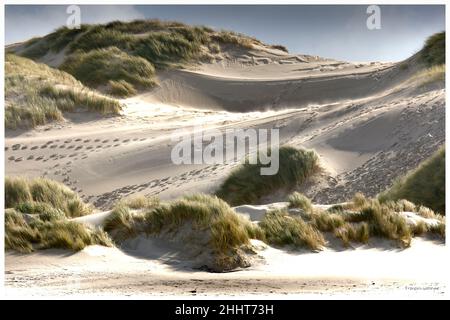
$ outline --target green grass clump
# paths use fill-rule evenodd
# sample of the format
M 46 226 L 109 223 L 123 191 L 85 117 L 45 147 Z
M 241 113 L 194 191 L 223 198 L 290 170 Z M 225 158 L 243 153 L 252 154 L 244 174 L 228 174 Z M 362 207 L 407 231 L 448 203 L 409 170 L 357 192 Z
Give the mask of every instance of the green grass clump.
M 372 200 L 369 204 L 360 211 L 366 218 L 369 223 L 371 230 L 371 234 L 393 240 L 397 240 L 402 246 L 407 247 L 410 245 L 413 233 L 412 229 L 405 218 L 396 212 L 391 210 L 388 206 L 381 204 L 376 200 Z
M 394 201 L 402 199 L 408 200 L 416 204 L 422 205 L 431 209 L 441 214 L 445 214 L 445 150 L 443 147 L 431 157 L 420 164 L 418 168 L 414 169 L 398 180 L 387 190 L 379 195 L 378 197 L 381 202 Z
M 47 85 L 42 87 L 40 90 L 40 95 L 54 101 L 58 110 L 67 111 L 74 111 L 79 108 L 84 108 L 90 111 L 102 114 L 119 114 L 121 107 L 118 101 L 98 94 L 89 90 L 86 91 L 72 88 L 58 88 L 54 86 Z
M 70 55 L 60 67 L 63 70 L 71 74 L 85 85 L 96 88 L 103 85 L 108 85 L 110 81 L 123 81 L 130 85 L 140 88 L 149 88 L 155 85 L 155 81 L 152 79 L 155 73 L 155 70 L 152 64 L 143 58 L 130 55 L 116 47 L 107 47 L 109 48 L 92 50 L 86 53 L 81 52 Z
M 25 44 L 25 49 L 19 54 L 27 58 L 34 59 L 41 58 L 49 52 L 56 53 L 64 49 L 67 45 L 75 40 L 77 36 L 78 36 L 87 30 L 86 25 L 82 25 L 79 29 L 71 29 L 65 26 L 59 28 L 53 32 L 44 37 L 29 39 Z
M 24 214 L 37 215 L 40 220 L 45 221 L 52 221 L 62 219 L 66 217 L 64 212 L 59 209 L 55 208 L 50 204 L 45 202 L 36 202 L 32 201 L 32 202 L 26 201 L 28 202 L 21 202 L 15 206 L 15 210 Z
M 38 218 L 31 218 L 27 222 L 23 214 L 8 208 L 5 212 L 5 249 L 28 253 L 35 250 L 55 248 L 60 249 L 67 249 L 75 251 L 81 250 L 87 246 L 97 244 L 105 246 L 111 246 L 112 242 L 106 233 L 100 230 L 92 230 L 81 224 L 75 222 L 64 220 L 44 221 Z
M 201 43 L 199 42 L 193 42 L 187 39 L 182 35 L 178 33 L 154 32 L 156 33 L 151 33 L 137 40 L 132 49 L 135 54 L 146 59 L 159 68 L 164 68 L 172 66 L 175 64 L 175 66 L 191 60 L 199 56 Z
M 134 195 L 121 199 L 118 203 L 118 205 L 122 205 L 127 207 L 131 209 L 150 209 L 159 205 L 160 201 L 158 197 L 150 196 L 138 195 Z
M 302 183 L 308 178 L 318 171 L 318 155 L 313 151 L 298 149 L 288 146 L 284 146 L 279 149 L 279 170 L 277 174 L 273 175 L 261 175 L 260 169 L 265 166 L 260 163 L 252 164 L 246 162 L 233 171 L 231 173 L 222 184 L 216 194 L 233 206 L 244 204 L 249 204 L 257 202 L 260 198 L 280 189 L 290 189 Z
M 191 222 L 194 230 L 210 230 L 211 234 L 211 244 L 218 252 L 223 253 L 230 249 L 242 245 L 247 244 L 249 239 L 245 226 L 246 221 L 240 218 L 227 203 L 216 197 L 202 194 L 191 195 L 167 204 L 163 204 L 149 211 L 146 215 L 146 230 L 150 233 L 158 233 L 166 228 L 171 229 L 179 227 L 187 221 Z
M 256 44 L 260 44 L 260 42 L 255 39 L 230 31 L 220 31 L 212 36 L 213 39 L 218 42 L 222 44 L 230 44 L 239 46 L 245 48 L 249 49 L 253 48 L 253 44 L 256 43 Z
M 28 180 L 20 177 L 16 178 L 11 178 L 5 177 L 5 208 L 11 208 L 22 203 L 31 201 L 32 199 L 31 193 L 29 188 L 29 184 Z
M 51 68 L 43 64 L 36 63 L 28 59 L 16 56 L 12 54 L 7 54 L 5 60 L 5 127 L 9 129 L 24 128 L 29 128 L 64 119 L 63 112 L 72 111 L 78 108 L 96 112 L 116 114 L 120 111 L 121 107 L 118 101 L 104 96 L 86 88 L 72 76 L 65 72 Z
M 343 215 L 331 213 L 329 213 L 325 211 L 319 211 L 311 215 L 312 223 L 317 229 L 323 232 L 331 232 L 341 227 L 346 223 L 344 218 Z
M 128 97 L 136 94 L 137 92 L 133 85 L 124 80 L 115 81 L 111 80 L 108 83 L 109 90 L 109 94 L 116 97 Z
M 427 65 L 432 66 L 437 65 L 441 65 L 445 64 L 445 31 L 437 33 L 429 37 L 426 41 L 424 47 L 421 52 L 421 58 Z
M 76 217 L 85 215 L 91 213 L 92 208 L 84 203 L 77 194 L 63 184 L 44 178 L 27 179 L 20 177 L 5 177 L 5 204 L 6 208 L 18 208 L 22 211 L 28 208 L 32 211 L 26 213 L 35 213 L 34 211 L 41 209 L 44 204 L 50 205 L 56 210 L 62 211 L 68 217 Z
M 294 192 L 288 196 L 288 203 L 289 201 L 288 207 L 291 208 L 301 209 L 307 213 L 311 213 L 313 211 L 313 207 L 310 199 L 303 195 L 303 194 L 296 192 Z
M 355 224 L 350 223 L 346 223 L 340 227 L 334 230 L 334 235 L 341 240 L 344 246 L 346 247 L 350 246 L 351 242 L 354 242 L 366 244 L 369 242 L 370 234 L 370 227 L 368 223 L 364 222 Z
M 242 249 L 248 247 L 250 238 L 263 239 L 264 235 L 260 228 L 249 221 L 241 217 L 225 202 L 217 197 L 201 194 L 196 194 L 166 203 L 161 203 L 155 198 L 136 197 L 119 201 L 104 223 L 103 229 L 119 244 L 125 240 L 141 234 L 154 235 L 163 235 L 170 238 L 176 238 L 184 244 L 195 247 L 211 250 L 213 260 L 207 267 L 217 271 L 227 271 L 246 264 L 240 253 Z
M 140 231 L 140 227 L 143 221 L 143 215 L 135 214 L 131 214 L 129 207 L 122 204 L 117 204 L 114 208 L 103 224 L 103 230 L 107 232 L 115 242 L 119 244 L 125 240 L 134 237 L 138 235 Z
M 263 230 L 267 243 L 281 246 L 288 245 L 292 245 L 296 247 L 305 248 L 316 251 L 317 250 L 321 250 L 325 244 L 325 240 L 322 234 L 310 224 L 309 224 L 299 217 L 290 215 L 286 210 L 275 210 L 267 213 L 259 224 L 259 227 Z

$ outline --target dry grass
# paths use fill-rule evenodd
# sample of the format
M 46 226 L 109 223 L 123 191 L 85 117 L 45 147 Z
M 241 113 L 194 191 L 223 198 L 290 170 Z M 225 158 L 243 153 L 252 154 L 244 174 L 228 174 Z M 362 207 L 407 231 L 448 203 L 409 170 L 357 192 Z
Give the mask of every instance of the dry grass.
M 120 111 L 121 107 L 118 101 L 104 96 L 85 87 L 69 74 L 12 54 L 7 54 L 5 61 L 5 126 L 10 129 L 23 128 L 30 128 L 50 122 L 63 119 L 63 112 L 81 109 L 95 112 L 116 114 Z
M 306 248 L 314 251 L 321 250 L 325 244 L 325 240 L 322 234 L 310 224 L 304 221 L 301 217 L 289 215 L 288 210 L 275 210 L 267 213 L 259 225 L 262 230 L 263 230 L 267 243 L 280 246 L 291 245 L 301 248 Z
M 303 194 L 296 192 L 294 192 L 288 196 L 289 208 L 294 208 L 302 210 L 307 213 L 311 213 L 313 209 L 312 203 L 311 203 L 310 199 L 303 195 Z
M 201 194 L 196 194 L 166 203 L 162 203 L 152 198 L 142 198 L 126 199 L 118 203 L 111 214 L 105 222 L 104 228 L 118 244 L 125 240 L 141 234 L 154 235 L 163 235 L 170 238 L 181 238 L 184 245 L 191 247 L 200 246 L 206 251 L 211 250 L 214 261 L 209 267 L 216 271 L 225 271 L 246 265 L 240 254 L 241 249 L 248 246 L 250 237 L 263 239 L 264 235 L 260 229 L 249 221 L 237 215 L 229 205 L 217 197 Z M 143 210 L 136 212 L 131 212 L 130 207 Z
M 24 214 L 16 212 L 12 208 L 5 210 L 5 249 L 28 253 L 37 250 L 54 248 L 78 251 L 89 245 L 97 244 L 105 246 L 111 246 L 112 242 L 107 234 L 100 230 L 92 230 L 81 224 L 65 220 L 43 221 L 39 218 L 33 218 L 25 219 Z
M 81 200 L 77 194 L 63 184 L 48 179 L 42 178 L 28 179 L 21 177 L 5 177 L 5 204 L 6 208 L 19 208 L 23 210 L 29 205 L 30 210 L 36 210 L 38 205 L 43 206 L 43 204 L 50 206 L 56 210 L 62 211 L 67 217 L 76 217 L 85 215 L 92 212 L 92 208 Z
M 150 196 L 138 195 L 134 195 L 121 199 L 118 204 L 118 205 L 122 205 L 127 207 L 131 209 L 150 209 L 159 205 L 160 201 L 158 197 Z

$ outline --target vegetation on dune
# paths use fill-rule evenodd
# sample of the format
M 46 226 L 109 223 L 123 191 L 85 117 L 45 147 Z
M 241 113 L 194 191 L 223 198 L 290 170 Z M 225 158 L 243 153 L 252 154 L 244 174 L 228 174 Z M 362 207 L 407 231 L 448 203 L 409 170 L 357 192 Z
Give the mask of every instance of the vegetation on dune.
M 116 97 L 126 97 L 134 95 L 141 90 L 151 88 L 156 84 L 155 75 L 155 67 L 161 69 L 182 67 L 188 63 L 214 60 L 214 56 L 221 53 L 221 46 L 230 46 L 251 49 L 255 45 L 263 45 L 258 39 L 229 31 L 217 31 L 204 26 L 192 26 L 177 22 L 154 20 L 136 20 L 128 22 L 115 21 L 105 24 L 83 25 L 78 29 L 70 29 L 66 27 L 62 27 L 44 37 L 31 39 L 13 51 L 25 57 L 37 60 L 49 55 L 62 53 L 65 59 L 59 68 L 71 74 L 85 85 Z M 36 111 L 30 107 L 27 111 L 14 107 L 10 109 L 10 118 L 16 118 L 19 123 L 22 118 L 32 118 L 31 125 L 42 124 L 49 120 L 57 120 L 63 118 L 57 107 L 52 103 L 46 108 L 44 103 L 40 103 L 39 110 L 43 110 L 44 116 L 32 116 Z M 275 44 L 272 48 L 287 51 L 285 47 Z
M 119 199 L 118 205 L 122 205 L 127 207 L 131 209 L 149 209 L 155 207 L 160 204 L 160 201 L 158 197 L 150 196 L 138 195 L 134 195 L 132 196 L 126 197 L 120 200 Z
M 289 196 L 289 204 L 286 208 L 267 212 L 259 224 L 253 223 L 235 212 L 225 201 L 211 195 L 197 194 L 164 203 L 153 197 L 135 196 L 120 200 L 105 220 L 101 229 L 91 228 L 67 219 L 89 213 L 91 208 L 82 202 L 76 194 L 60 183 L 42 178 L 30 179 L 6 177 L 5 185 L 5 249 L 27 252 L 41 249 L 58 248 L 77 251 L 94 244 L 109 246 L 114 242 L 119 245 L 128 239 L 142 235 L 154 235 L 187 246 L 186 250 L 201 250 L 209 254 L 207 265 L 211 270 L 224 271 L 248 265 L 244 252 L 250 249 L 250 239 L 257 239 L 273 245 L 293 247 L 316 251 L 327 245 L 325 235 L 332 235 L 341 240 L 344 246 L 348 246 L 352 243 L 368 243 L 371 237 L 385 238 L 395 241 L 403 247 L 409 246 L 413 236 L 433 233 L 445 238 L 445 218 L 426 207 L 404 200 L 380 202 L 376 199 L 367 199 L 361 194 L 356 194 L 353 201 L 324 210 L 313 206 L 308 198 L 297 192 Z M 405 218 L 404 211 L 417 212 L 419 216 L 435 220 L 430 222 L 418 219 L 412 221 Z
M 12 54 L 7 54 L 5 60 L 5 126 L 10 129 L 23 128 L 30 128 L 47 123 L 51 121 L 63 119 L 63 112 L 72 111 L 80 109 L 107 114 L 115 114 L 119 112 L 121 107 L 118 101 L 102 95 L 86 88 L 72 76 L 62 71 L 51 68 L 43 64 L 36 63 L 28 59 L 16 56 Z
M 20 177 L 5 177 L 5 208 L 15 208 L 20 211 L 25 213 L 32 214 L 36 213 L 41 214 L 58 215 L 57 211 L 61 211 L 67 217 L 76 217 L 85 215 L 92 212 L 92 208 L 83 202 L 76 193 L 61 183 L 51 180 L 43 178 L 28 179 Z
M 419 165 L 419 167 L 411 171 L 404 176 L 396 180 L 392 186 L 387 190 L 379 195 L 378 197 L 381 202 L 393 201 L 401 199 L 406 199 L 417 204 L 427 207 L 441 214 L 445 214 L 445 150 L 443 146 L 431 157 Z
M 29 216 L 26 218 L 24 214 L 8 208 L 5 212 L 5 250 L 14 250 L 25 253 L 31 252 L 35 250 L 55 248 L 60 249 L 67 249 L 75 251 L 82 250 L 85 246 L 96 244 L 111 247 L 112 243 L 109 237 L 104 231 L 98 230 L 92 230 L 81 224 L 63 219 L 43 220 L 38 216 Z
M 59 28 L 53 32 L 44 37 L 34 38 L 28 40 L 25 44 L 25 48 L 21 55 L 28 58 L 33 59 L 39 58 L 50 52 L 56 53 L 62 50 L 78 36 L 87 30 L 87 25 L 83 25 L 78 29 L 71 29 L 65 26 Z
M 288 197 L 290 203 L 286 209 L 268 212 L 259 226 L 263 230 L 264 238 L 268 243 L 282 246 L 289 245 L 314 250 L 318 250 L 325 245 L 324 234 L 329 233 L 340 239 L 343 245 L 347 247 L 352 243 L 358 243 L 367 244 L 371 237 L 385 238 L 394 241 L 402 247 L 408 247 L 413 236 L 433 233 L 445 238 L 445 218 L 428 208 L 416 205 L 406 200 L 392 201 L 381 203 L 376 199 L 367 199 L 361 194 L 356 194 L 351 202 L 341 205 L 337 205 L 327 210 L 312 207 L 310 200 L 303 195 L 296 192 Z M 428 224 L 420 220 L 413 222 L 408 220 L 402 213 L 406 211 L 414 212 L 423 217 L 435 219 L 435 223 Z
M 151 88 L 156 84 L 153 78 L 155 71 L 153 65 L 143 58 L 130 55 L 115 47 L 108 47 L 110 48 L 93 50 L 86 53 L 81 52 L 70 55 L 60 67 L 63 70 L 71 74 L 78 79 L 84 84 L 88 86 L 97 88 L 101 86 L 110 87 L 105 90 L 117 96 L 126 96 L 136 93 L 136 89 Z
M 421 84 L 420 85 L 424 86 L 431 83 L 440 82 L 444 82 L 445 80 L 445 65 L 441 64 L 443 65 L 435 65 L 419 71 L 409 80 L 412 81 L 417 81 Z
M 431 36 L 427 39 L 423 48 L 421 52 L 421 59 L 429 66 L 440 65 L 445 64 L 445 31 L 438 33 Z
M 263 230 L 266 240 L 269 244 L 280 245 L 292 245 L 296 247 L 305 247 L 314 250 L 320 250 L 325 244 L 325 240 L 322 234 L 310 224 L 306 222 L 300 217 L 291 215 L 285 210 L 276 210 L 267 213 L 258 226 Z
M 243 261 L 239 257 L 238 251 L 244 246 L 249 245 L 249 239 L 255 237 L 262 237 L 261 231 L 249 221 L 237 215 L 229 205 L 217 197 L 201 194 L 196 194 L 166 203 L 160 203 L 150 200 L 151 206 L 147 201 L 141 211 L 132 212 L 125 202 L 118 203 L 104 224 L 104 230 L 108 232 L 117 244 L 141 233 L 151 235 L 165 234 L 177 237 L 183 232 L 181 241 L 189 241 L 189 245 L 203 247 L 207 250 L 211 250 L 214 260 L 210 267 L 218 271 L 229 270 L 239 266 L 243 266 Z M 142 208 L 142 202 L 138 201 L 137 207 Z M 130 204 L 136 204 L 135 200 Z
M 308 198 L 302 194 L 297 192 L 294 192 L 288 196 L 289 208 L 295 208 L 300 209 L 308 213 L 312 212 L 313 208 L 312 204 L 309 198 Z
M 313 151 L 298 149 L 288 146 L 284 146 L 279 149 L 279 170 L 277 174 L 273 175 L 261 175 L 260 170 L 264 165 L 259 162 L 255 164 L 251 164 L 247 161 L 232 172 L 226 179 L 220 187 L 216 194 L 233 206 L 243 204 L 249 204 L 257 202 L 260 198 L 280 189 L 289 189 L 301 184 L 308 178 L 318 171 L 318 155 Z

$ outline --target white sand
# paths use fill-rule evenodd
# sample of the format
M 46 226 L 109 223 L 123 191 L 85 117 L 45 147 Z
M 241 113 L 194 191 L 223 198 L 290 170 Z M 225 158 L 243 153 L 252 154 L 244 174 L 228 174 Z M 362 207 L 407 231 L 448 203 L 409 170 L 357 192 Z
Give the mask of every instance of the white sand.
M 251 296 L 256 295 L 316 297 L 330 296 L 351 296 L 356 297 L 373 296 L 386 297 L 393 296 L 405 298 L 421 296 L 440 297 L 446 291 L 445 282 L 448 266 L 447 262 L 443 258 L 446 253 L 445 246 L 431 241 L 414 238 L 411 248 L 403 250 L 392 248 L 392 245 L 379 241 L 369 248 L 363 247 L 341 251 L 327 249 L 319 253 L 290 252 L 269 247 L 259 252 L 266 262 L 238 272 L 219 274 L 213 274 L 201 271 L 192 271 L 176 250 L 165 244 L 154 245 L 147 241 L 145 248 L 137 247 L 135 253 L 131 250 L 124 253 L 118 249 L 95 246 L 89 247 L 76 254 L 55 250 L 51 250 L 25 255 L 6 253 L 6 295 L 34 296 L 89 295 L 114 297 L 123 296 Z M 148 256 L 142 257 L 140 253 L 144 248 Z

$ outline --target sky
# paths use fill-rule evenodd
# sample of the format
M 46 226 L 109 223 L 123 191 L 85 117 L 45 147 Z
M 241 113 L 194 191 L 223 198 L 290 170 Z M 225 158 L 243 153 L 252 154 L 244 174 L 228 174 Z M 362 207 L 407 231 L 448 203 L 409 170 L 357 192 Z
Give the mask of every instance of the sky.
M 285 45 L 291 53 L 307 54 L 349 61 L 397 61 L 405 59 L 421 49 L 426 38 L 434 33 L 445 30 L 445 7 L 441 5 L 388 5 L 380 6 L 381 11 L 380 29 L 368 30 L 366 23 L 369 16 L 366 5 L 241 5 L 142 5 L 138 6 L 118 5 L 81 5 L 81 23 L 102 23 L 114 20 L 127 20 L 157 18 L 163 20 L 173 20 L 191 24 L 204 25 L 218 29 L 227 29 L 253 36 L 266 43 Z M 36 36 L 42 36 L 65 24 L 68 17 L 66 11 L 67 5 L 6 5 L 5 10 L 5 44 L 23 41 Z

